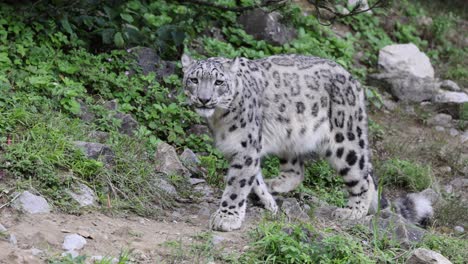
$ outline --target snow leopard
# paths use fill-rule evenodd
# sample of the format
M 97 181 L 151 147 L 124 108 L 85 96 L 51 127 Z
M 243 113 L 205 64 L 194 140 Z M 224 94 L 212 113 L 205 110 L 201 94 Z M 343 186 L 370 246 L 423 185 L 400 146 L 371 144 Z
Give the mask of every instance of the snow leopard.
M 349 194 L 347 204 L 344 208 L 338 208 L 332 213 L 335 219 L 359 219 L 377 210 L 378 203 L 377 184 L 371 161 L 368 136 L 368 121 L 365 106 L 365 92 L 359 81 L 340 65 L 330 60 L 317 57 L 298 55 L 277 55 L 255 60 L 239 57 L 232 59 L 217 57 L 200 60 L 196 60 L 185 54 L 181 58 L 182 63 L 184 92 L 189 103 L 201 117 L 205 118 L 214 139 L 216 146 L 230 163 L 225 180 L 225 187 L 218 210 L 211 216 L 210 226 L 213 230 L 228 231 L 239 229 L 245 217 L 248 197 L 251 192 L 257 196 L 266 209 L 274 213 L 279 210 L 273 195 L 289 192 L 299 186 L 304 179 L 304 160 L 310 153 L 314 153 L 327 160 L 343 179 Z M 398 202 L 400 214 L 415 222 L 423 222 L 432 215 L 432 208 L 428 206 L 418 207 L 418 203 L 427 203 L 422 197 L 409 195 Z M 275 178 L 264 180 L 261 169 L 261 159 L 267 155 L 276 155 L 280 162 L 280 174 Z

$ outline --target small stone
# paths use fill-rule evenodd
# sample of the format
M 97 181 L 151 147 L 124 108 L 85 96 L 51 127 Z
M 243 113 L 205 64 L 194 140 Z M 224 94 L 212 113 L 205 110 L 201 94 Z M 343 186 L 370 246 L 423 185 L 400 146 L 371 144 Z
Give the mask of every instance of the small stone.
M 458 84 L 450 80 L 445 80 L 440 83 L 440 88 L 443 89 L 457 92 L 460 91 L 461 91 L 461 89 L 458 85 Z
M 177 196 L 178 194 L 176 188 L 165 179 L 159 176 L 154 176 L 152 180 L 153 184 L 158 188 L 163 191 L 172 196 Z
M 8 231 L 7 230 L 1 223 L 0 225 L 0 233 L 4 233 Z
M 434 127 L 436 131 L 441 132 L 445 131 L 445 128 L 441 126 L 436 126 Z
M 185 163 L 185 164 L 194 165 L 198 165 L 201 163 L 199 159 L 195 153 L 190 149 L 189 148 L 185 148 L 183 152 L 180 156 L 181 161 Z
M 198 214 L 198 215 L 203 216 L 209 217 L 211 214 L 210 209 L 207 207 L 203 207 L 199 209 Z
M 459 103 L 459 104 L 468 102 L 468 96 L 466 93 L 460 92 L 441 92 L 443 93 L 439 93 L 433 97 L 433 102 L 438 103 Z
M 443 166 L 445 167 L 440 167 L 440 172 L 444 173 L 448 173 L 452 172 L 452 168 L 449 166 Z
M 434 251 L 428 249 L 422 248 L 418 248 L 413 251 L 412 254 L 408 260 L 407 260 L 406 264 L 451 264 L 451 262 L 446 258 L 440 254 Z
M 459 136 L 459 131 L 457 129 L 453 128 L 452 127 L 449 131 L 450 135 L 453 137 L 457 136 L 458 134 Z
M 17 244 L 17 240 L 16 235 L 12 234 L 9 235 L 9 240 L 10 244 L 14 245 L 15 247 Z
M 162 141 L 158 146 L 155 156 L 156 166 L 156 171 L 162 172 L 168 175 L 176 174 L 188 177 L 191 175 L 187 168 L 184 167 L 179 158 L 174 148 L 170 145 Z
M 454 229 L 457 233 L 464 233 L 465 230 L 464 229 L 462 226 L 455 226 Z
M 452 116 L 451 116 L 447 114 L 440 113 L 428 119 L 427 122 L 428 125 L 441 126 L 447 128 L 448 128 L 452 126 Z
M 445 185 L 445 189 L 444 187 L 446 193 L 450 194 L 453 193 L 453 186 L 449 184 Z
M 204 179 L 190 178 L 189 181 L 191 185 L 196 185 L 201 183 L 205 183 L 206 181 Z
M 115 155 L 109 146 L 100 143 L 90 142 L 78 141 L 74 141 L 76 142 L 73 142 L 76 147 L 82 150 L 85 155 L 89 158 L 97 160 L 99 157 L 103 157 L 106 164 L 113 164 L 113 162 Z
M 221 243 L 221 242 L 225 240 L 225 238 L 221 236 L 215 235 L 213 235 L 212 240 L 213 245 L 217 245 Z
M 391 111 L 394 111 L 397 107 L 398 105 L 393 100 L 389 99 L 383 99 L 383 102 L 382 102 L 385 108 Z
M 95 205 L 97 198 L 93 190 L 84 184 L 78 182 L 77 187 L 77 191 L 73 191 L 69 190 L 67 191 L 70 196 L 77 202 L 79 203 L 80 207 L 91 206 Z
M 121 124 L 119 130 L 120 133 L 130 136 L 134 135 L 135 131 L 137 130 L 139 125 L 137 121 L 134 119 L 132 115 L 118 112 L 114 116 L 114 118 L 121 120 Z
M 43 254 L 43 251 L 39 249 L 35 248 L 31 248 L 30 251 L 33 256 L 38 256 Z
M 20 210 L 26 213 L 32 214 L 45 213 L 49 213 L 50 211 L 50 207 L 46 200 L 43 197 L 39 196 L 33 194 L 28 191 L 24 191 L 12 204 L 12 207 L 18 210 Z
M 86 239 L 81 236 L 77 234 L 71 234 L 66 236 L 63 243 L 62 248 L 68 251 L 76 250 L 80 250 L 81 249 L 85 246 L 87 242 Z
M 462 144 L 468 141 L 468 131 L 466 131 L 460 136 L 460 140 Z

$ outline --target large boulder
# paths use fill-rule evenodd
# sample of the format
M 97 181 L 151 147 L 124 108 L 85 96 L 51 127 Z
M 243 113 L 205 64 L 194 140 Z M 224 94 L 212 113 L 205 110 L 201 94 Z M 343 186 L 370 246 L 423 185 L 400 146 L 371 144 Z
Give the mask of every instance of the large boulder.
M 285 25 L 280 22 L 281 15 L 277 12 L 267 12 L 262 9 L 258 8 L 244 12 L 239 18 L 238 21 L 244 28 L 247 33 L 253 36 L 258 40 L 265 40 L 265 41 L 275 45 L 282 45 L 287 43 L 293 40 L 297 35 L 296 30 L 293 28 Z
M 381 73 L 371 75 L 371 81 L 375 81 L 377 85 L 383 85 L 390 90 L 393 96 L 403 101 L 418 102 L 429 100 L 435 95 L 439 88 L 434 79 L 434 70 L 427 55 L 420 51 L 414 44 L 398 44 L 386 46 L 379 51 L 378 65 Z
M 400 44 L 390 45 L 383 48 L 379 51 L 378 64 L 382 72 L 386 72 L 390 73 L 395 72 L 405 72 L 415 77 L 424 78 L 428 77 L 434 80 L 434 70 L 429 59 L 427 55 L 419 50 L 418 47 L 411 43 L 407 44 Z

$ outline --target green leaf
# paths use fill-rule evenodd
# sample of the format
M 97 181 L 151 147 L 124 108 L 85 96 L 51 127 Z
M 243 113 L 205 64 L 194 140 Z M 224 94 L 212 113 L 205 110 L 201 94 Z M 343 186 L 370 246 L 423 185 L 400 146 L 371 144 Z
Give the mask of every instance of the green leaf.
M 132 23 L 134 21 L 133 17 L 129 14 L 122 13 L 121 15 L 120 13 L 120 17 L 124 20 L 129 23 Z
M 114 44 L 118 47 L 123 47 L 124 45 L 124 40 L 121 32 L 117 32 L 114 36 Z

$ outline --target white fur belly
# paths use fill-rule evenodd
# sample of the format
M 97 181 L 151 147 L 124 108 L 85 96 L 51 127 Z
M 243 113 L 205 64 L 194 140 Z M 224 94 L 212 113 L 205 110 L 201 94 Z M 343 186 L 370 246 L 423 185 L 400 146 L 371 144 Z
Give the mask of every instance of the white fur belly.
M 303 155 L 312 152 L 320 152 L 322 151 L 320 143 L 326 138 L 329 133 L 329 121 L 325 122 L 314 131 L 314 124 L 318 123 L 318 119 L 311 119 L 306 131 L 302 135 L 301 130 L 301 126 L 296 126 L 286 127 L 282 124 L 275 122 L 269 123 L 265 123 L 263 127 L 262 142 L 263 147 L 262 150 L 262 156 L 267 154 L 284 155 Z M 288 129 L 292 129 L 289 136 Z

